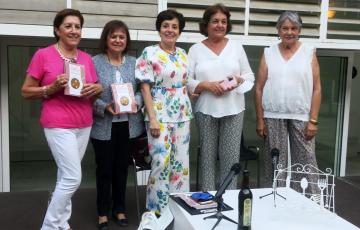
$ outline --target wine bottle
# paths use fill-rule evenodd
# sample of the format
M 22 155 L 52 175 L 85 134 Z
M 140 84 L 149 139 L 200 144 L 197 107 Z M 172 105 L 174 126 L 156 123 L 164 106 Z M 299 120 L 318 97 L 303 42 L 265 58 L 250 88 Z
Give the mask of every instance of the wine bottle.
M 241 189 L 238 196 L 238 230 L 251 230 L 252 205 L 253 197 L 253 196 L 249 186 L 249 171 L 244 169 L 243 174 L 243 178 L 242 182 Z

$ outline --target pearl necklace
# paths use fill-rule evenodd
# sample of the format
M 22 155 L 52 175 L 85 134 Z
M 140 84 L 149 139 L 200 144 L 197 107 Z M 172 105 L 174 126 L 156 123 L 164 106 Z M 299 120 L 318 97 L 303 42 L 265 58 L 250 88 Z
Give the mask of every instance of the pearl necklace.
M 77 58 L 78 52 L 77 54 L 77 50 L 76 48 L 76 52 L 74 56 L 75 57 L 69 58 L 65 57 L 65 55 L 63 54 L 59 45 L 59 43 L 57 43 L 57 50 L 61 58 L 65 61 L 69 63 L 75 63 L 77 62 Z

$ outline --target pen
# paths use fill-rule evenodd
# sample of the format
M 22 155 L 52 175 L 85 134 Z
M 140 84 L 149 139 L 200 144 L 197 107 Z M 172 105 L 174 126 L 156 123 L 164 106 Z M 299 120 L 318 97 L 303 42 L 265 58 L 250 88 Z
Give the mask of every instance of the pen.
M 200 213 L 209 213 L 217 211 L 217 209 L 213 208 L 215 209 L 208 209 L 200 210 Z

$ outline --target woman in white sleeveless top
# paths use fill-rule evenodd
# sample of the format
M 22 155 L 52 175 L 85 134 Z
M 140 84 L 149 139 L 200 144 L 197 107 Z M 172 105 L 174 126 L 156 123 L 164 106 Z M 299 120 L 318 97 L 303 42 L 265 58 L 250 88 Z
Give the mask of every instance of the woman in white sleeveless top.
M 265 186 L 271 186 L 273 174 L 272 173 L 271 149 L 276 148 L 280 150 L 280 157 L 279 162 L 284 168 L 287 164 L 288 140 L 289 135 L 291 158 L 292 164 L 299 163 L 304 164 L 310 164 L 317 167 L 315 152 L 315 138 L 318 128 L 318 113 L 320 108 L 321 98 L 321 90 L 319 66 L 314 48 L 299 41 L 299 36 L 302 24 L 302 20 L 296 12 L 286 11 L 280 15 L 277 24 L 278 34 L 281 42 L 265 49 L 259 66 L 255 89 L 255 99 L 257 119 L 257 124 L 256 131 L 259 136 L 265 138 Z M 316 180 L 316 178 L 308 178 L 311 180 Z

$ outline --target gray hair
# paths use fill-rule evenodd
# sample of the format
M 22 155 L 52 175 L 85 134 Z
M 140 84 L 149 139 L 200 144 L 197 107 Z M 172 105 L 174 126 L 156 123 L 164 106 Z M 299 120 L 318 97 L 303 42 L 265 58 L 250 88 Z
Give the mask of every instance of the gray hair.
M 279 17 L 277 21 L 276 27 L 278 30 L 287 19 L 294 23 L 301 29 L 302 25 L 302 20 L 298 13 L 293 11 L 284 11 Z

